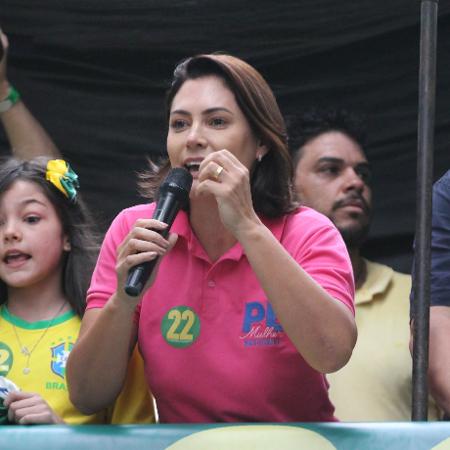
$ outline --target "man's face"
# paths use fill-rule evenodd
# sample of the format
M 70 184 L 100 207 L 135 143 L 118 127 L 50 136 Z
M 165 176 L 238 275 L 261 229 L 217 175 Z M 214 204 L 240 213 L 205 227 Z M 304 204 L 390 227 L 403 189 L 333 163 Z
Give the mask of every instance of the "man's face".
M 368 184 L 370 177 L 370 169 L 366 158 L 360 146 L 352 139 L 340 131 L 331 131 L 322 134 L 307 142 L 302 149 L 302 155 L 296 167 L 294 183 L 298 197 L 303 205 L 313 208 L 330 218 L 339 230 L 349 248 L 359 247 L 367 236 L 371 218 L 371 190 Z

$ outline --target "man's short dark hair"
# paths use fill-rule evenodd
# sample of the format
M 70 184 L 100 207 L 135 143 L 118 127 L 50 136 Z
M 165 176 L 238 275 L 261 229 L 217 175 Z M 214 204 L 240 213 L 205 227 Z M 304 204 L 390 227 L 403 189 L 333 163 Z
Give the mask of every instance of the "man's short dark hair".
M 332 106 L 325 108 L 312 108 L 296 115 L 291 115 L 286 118 L 288 130 L 289 142 L 289 147 L 295 167 L 301 157 L 301 149 L 307 142 L 326 132 L 337 131 L 341 132 L 356 142 L 363 150 L 366 145 L 367 133 L 365 118 L 363 115 L 345 108 Z

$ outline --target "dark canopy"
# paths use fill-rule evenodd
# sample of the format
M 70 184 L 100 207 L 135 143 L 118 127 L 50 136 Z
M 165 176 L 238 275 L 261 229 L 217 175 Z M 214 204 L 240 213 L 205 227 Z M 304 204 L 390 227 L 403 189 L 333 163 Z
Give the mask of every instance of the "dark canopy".
M 366 150 L 374 170 L 375 216 L 370 239 L 364 252 L 375 259 L 409 272 L 410 248 L 414 232 L 415 210 L 420 2 L 411 0 L 376 1 L 330 0 L 229 0 L 222 2 L 215 0 L 77 0 L 0 0 L 0 25 L 10 38 L 9 78 L 19 90 L 28 106 L 46 128 L 80 175 L 84 195 L 102 222 L 103 229 L 120 209 L 140 201 L 136 191 L 135 172 L 144 168 L 146 156 L 165 152 L 164 92 L 176 62 L 189 55 L 215 51 L 225 51 L 244 58 L 260 70 L 274 89 L 284 113 L 290 114 L 303 107 L 317 103 L 341 104 L 367 112 L 369 127 L 369 144 Z M 439 27 L 435 170 L 435 179 L 450 167 L 450 2 L 439 3 Z M 5 154 L 9 145 L 0 134 L 0 147 Z

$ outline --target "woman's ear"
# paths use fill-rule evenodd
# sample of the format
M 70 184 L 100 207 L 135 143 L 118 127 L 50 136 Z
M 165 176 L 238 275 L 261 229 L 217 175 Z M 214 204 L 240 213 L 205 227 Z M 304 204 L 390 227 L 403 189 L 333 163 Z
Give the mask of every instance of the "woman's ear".
M 63 249 L 64 251 L 69 252 L 71 251 L 71 244 L 69 239 L 68 236 L 64 236 Z
M 268 149 L 266 145 L 261 141 L 260 140 L 256 151 L 256 158 L 258 162 L 262 162 L 261 161 L 266 154 L 268 153 Z

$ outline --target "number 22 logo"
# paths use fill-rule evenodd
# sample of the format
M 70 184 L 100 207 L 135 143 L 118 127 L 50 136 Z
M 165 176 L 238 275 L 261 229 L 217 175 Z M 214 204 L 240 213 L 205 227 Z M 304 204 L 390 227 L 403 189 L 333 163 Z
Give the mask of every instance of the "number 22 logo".
M 161 324 L 161 330 L 165 340 L 171 345 L 178 348 L 183 348 L 191 345 L 197 338 L 200 332 L 200 321 L 196 313 L 190 308 L 186 306 L 177 306 L 179 307 L 172 308 L 164 317 Z
M 12 366 L 13 359 L 13 355 L 11 350 L 7 345 L 2 342 L 0 342 L 0 376 L 6 376 L 10 370 Z

